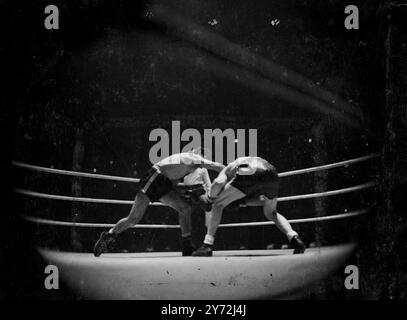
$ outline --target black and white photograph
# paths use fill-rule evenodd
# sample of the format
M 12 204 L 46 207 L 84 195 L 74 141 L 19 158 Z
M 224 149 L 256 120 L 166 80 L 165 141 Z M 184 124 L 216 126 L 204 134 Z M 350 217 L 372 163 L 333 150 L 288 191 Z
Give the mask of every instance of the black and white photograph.
M 227 318 L 253 318 L 250 302 L 262 300 L 406 300 L 407 296 L 407 44 L 407 4 L 400 0 L 171 0 L 56 0 L 20 1 L 0 0 L 2 28 L 1 55 L 2 85 L 0 118 L 2 133 L 2 202 L 0 252 L 0 300 L 156 300 L 151 316 L 204 319 L 215 315 Z

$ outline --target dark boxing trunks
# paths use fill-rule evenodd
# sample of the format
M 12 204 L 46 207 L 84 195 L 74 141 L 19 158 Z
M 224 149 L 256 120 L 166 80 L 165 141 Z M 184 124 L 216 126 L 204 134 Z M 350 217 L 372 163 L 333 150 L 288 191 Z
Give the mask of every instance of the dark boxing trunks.
M 263 195 L 269 199 L 273 199 L 277 197 L 278 193 L 278 186 L 279 184 L 277 171 L 274 166 L 270 166 L 270 168 L 265 171 L 263 170 L 257 170 L 254 174 L 250 175 L 238 175 L 232 180 L 231 185 L 235 187 L 241 191 L 246 194 L 247 197 L 257 197 Z
M 161 198 L 173 190 L 173 185 L 172 181 L 160 173 L 156 168 L 152 167 L 140 180 L 140 190 L 148 196 L 151 202 L 157 202 Z

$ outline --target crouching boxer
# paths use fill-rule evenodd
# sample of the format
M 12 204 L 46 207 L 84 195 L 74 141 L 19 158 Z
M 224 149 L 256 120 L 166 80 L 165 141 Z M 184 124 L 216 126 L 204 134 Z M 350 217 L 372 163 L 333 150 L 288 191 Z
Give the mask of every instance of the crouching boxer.
M 283 232 L 287 237 L 291 246 L 294 250 L 293 254 L 303 253 L 305 250 L 305 245 L 301 240 L 297 232 L 293 230 L 286 218 L 277 212 L 278 177 L 276 168 L 262 158 L 256 157 L 240 157 L 226 166 L 219 174 L 212 184 L 209 192 L 206 197 L 206 201 L 212 203 L 212 209 L 209 216 L 207 231 L 203 244 L 199 249 L 193 252 L 192 256 L 212 256 L 212 248 L 215 238 L 215 234 L 220 223 L 222 216 L 223 209 L 230 204 L 236 201 L 244 198 L 246 201 L 246 205 L 262 206 L 264 214 L 267 218 L 275 223 L 279 230 Z
M 99 239 L 94 246 L 94 255 L 97 257 L 103 253 L 111 251 L 114 247 L 118 234 L 134 226 L 140 221 L 151 202 L 160 202 L 171 207 L 179 213 L 179 218 L 181 231 L 183 238 L 183 245 L 182 254 L 185 256 L 191 255 L 194 249 L 190 240 L 190 221 L 191 207 L 175 188 L 177 183 L 182 181 L 183 178 L 198 168 L 204 168 L 219 172 L 226 167 L 222 164 L 210 161 L 193 152 L 187 152 L 172 155 L 156 163 L 140 180 L 140 189 L 137 193 L 129 215 L 117 222 L 115 226 L 107 232 L 102 232 Z

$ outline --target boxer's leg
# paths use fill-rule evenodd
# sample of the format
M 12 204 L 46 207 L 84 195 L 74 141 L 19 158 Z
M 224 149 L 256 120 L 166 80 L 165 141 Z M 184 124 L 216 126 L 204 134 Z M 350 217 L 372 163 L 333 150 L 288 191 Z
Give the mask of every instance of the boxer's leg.
M 170 191 L 169 193 L 159 199 L 160 202 L 172 208 L 178 212 L 179 216 L 179 221 L 182 235 L 191 234 L 191 213 L 192 207 L 175 191 Z
M 96 243 L 94 247 L 94 254 L 97 258 L 100 255 L 105 252 L 109 252 L 114 245 L 117 235 L 118 234 L 130 228 L 139 222 L 143 216 L 150 202 L 149 198 L 143 191 L 138 191 L 128 216 L 118 221 L 114 227 L 107 232 L 105 231 L 101 233 L 100 237 Z
M 263 211 L 265 216 L 270 220 L 274 222 L 278 229 L 286 235 L 290 243 L 294 249 L 294 253 L 303 253 L 305 250 L 305 246 L 299 237 L 298 232 L 294 231 L 287 219 L 284 216 L 277 212 L 277 198 L 269 199 L 263 195 Z
M 266 218 L 274 222 L 276 226 L 280 231 L 286 235 L 289 241 L 290 241 L 293 236 L 298 235 L 292 228 L 291 226 L 285 217 L 277 212 L 277 198 L 271 199 L 269 199 L 265 197 L 263 197 L 263 211 Z
M 229 182 L 213 203 L 211 212 L 208 223 L 208 229 L 207 234 L 210 238 L 214 238 L 222 217 L 223 209 L 227 206 L 233 202 L 246 196 L 243 192 L 231 185 Z M 213 245 L 213 240 L 212 243 Z M 211 243 L 206 243 L 209 244 Z
M 223 210 L 226 206 L 233 202 L 246 196 L 243 192 L 236 188 L 231 185 L 229 182 L 218 196 L 212 205 L 212 209 L 208 217 L 207 233 L 202 246 L 191 255 L 196 256 L 212 256 L 212 246 L 214 242 L 216 232 L 219 225 L 221 221 Z
M 182 244 L 182 252 L 184 256 L 190 256 L 195 249 L 192 245 L 191 240 L 191 216 L 192 208 L 176 191 L 172 191 L 160 198 L 160 202 L 169 206 L 178 212 L 180 228 L 181 228 Z
M 136 195 L 135 200 L 128 216 L 118 221 L 113 228 L 109 230 L 109 234 L 110 233 L 118 234 L 134 226 L 141 220 L 149 205 L 150 201 L 149 197 L 139 190 Z

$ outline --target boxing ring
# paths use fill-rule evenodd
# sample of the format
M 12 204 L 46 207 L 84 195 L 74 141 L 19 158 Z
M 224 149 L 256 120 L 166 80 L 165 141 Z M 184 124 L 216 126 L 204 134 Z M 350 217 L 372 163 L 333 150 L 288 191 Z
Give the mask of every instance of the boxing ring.
M 260 299 L 283 298 L 294 295 L 313 283 L 325 278 L 344 265 L 356 247 L 356 243 L 345 244 L 315 248 L 308 248 L 304 254 L 293 255 L 291 250 L 286 249 L 270 250 L 240 250 L 214 251 L 214 257 L 182 257 L 181 252 L 109 253 L 97 258 L 91 253 L 81 253 L 57 251 L 44 248 L 38 248 L 39 253 L 45 261 L 58 267 L 62 279 L 79 295 L 91 299 L 169 299 L 173 300 L 190 299 Z M 138 183 L 139 179 L 125 177 L 79 172 L 49 168 L 13 161 L 14 166 L 27 170 L 78 177 Z M 122 205 L 133 205 L 133 200 L 124 200 L 75 197 L 42 193 L 26 189 L 16 188 L 17 193 L 28 197 L 52 200 Z M 326 197 L 357 192 L 376 186 L 376 181 L 369 181 L 364 183 L 345 188 L 322 192 L 280 197 L 279 202 Z M 279 173 L 280 178 L 348 166 L 376 158 L 379 154 L 370 154 L 365 156 L 325 165 Z M 90 228 L 110 228 L 115 224 L 78 222 L 53 220 L 22 214 L 21 216 L 26 222 L 54 226 Z M 350 218 L 368 214 L 370 208 L 362 208 L 353 211 L 318 217 L 288 220 L 291 224 L 315 222 Z M 274 225 L 272 221 L 219 224 L 221 228 L 264 226 Z M 138 224 L 133 228 L 179 228 L 179 225 L 148 224 Z M 150 206 L 165 206 L 160 203 L 151 203 Z

